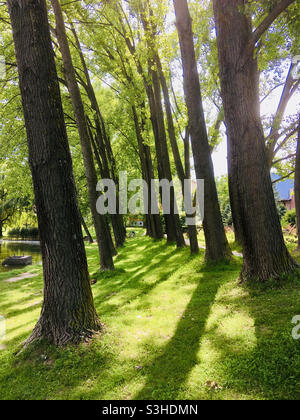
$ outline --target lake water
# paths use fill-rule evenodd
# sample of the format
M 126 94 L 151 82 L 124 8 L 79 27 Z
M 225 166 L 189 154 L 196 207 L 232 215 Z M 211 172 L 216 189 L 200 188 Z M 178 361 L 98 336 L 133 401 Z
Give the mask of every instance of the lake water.
M 8 257 L 16 255 L 17 256 L 28 255 L 32 255 L 33 264 L 38 264 L 42 259 L 40 246 L 38 241 L 26 241 L 0 240 L 0 272 L 8 271 L 13 269 L 17 267 L 3 267 L 2 262 Z M 17 268 L 22 268 L 21 266 Z

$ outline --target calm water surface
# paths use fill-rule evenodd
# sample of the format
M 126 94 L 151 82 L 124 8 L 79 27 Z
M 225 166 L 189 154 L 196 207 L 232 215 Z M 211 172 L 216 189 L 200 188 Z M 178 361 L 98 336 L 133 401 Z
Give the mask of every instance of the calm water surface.
M 39 242 L 33 241 L 24 241 L 0 240 L 0 272 L 8 271 L 13 269 L 16 267 L 3 267 L 2 262 L 8 257 L 16 255 L 16 256 L 25 255 L 32 255 L 33 264 L 37 264 L 42 260 L 41 251 L 40 247 Z

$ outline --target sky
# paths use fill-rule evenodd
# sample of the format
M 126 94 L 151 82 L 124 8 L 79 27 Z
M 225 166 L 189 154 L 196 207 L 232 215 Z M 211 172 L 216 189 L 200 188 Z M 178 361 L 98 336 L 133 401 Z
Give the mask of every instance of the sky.
M 213 162 L 214 164 L 215 176 L 219 177 L 227 174 L 227 145 L 226 136 L 224 136 L 223 140 L 212 155 Z M 280 98 L 282 91 L 279 87 L 268 99 L 267 99 L 262 103 L 261 108 L 261 115 L 264 116 L 269 115 L 273 115 L 276 111 Z M 298 111 L 299 113 L 300 98 L 300 94 L 299 89 L 291 99 L 287 107 L 285 115 L 286 116 L 294 114 Z

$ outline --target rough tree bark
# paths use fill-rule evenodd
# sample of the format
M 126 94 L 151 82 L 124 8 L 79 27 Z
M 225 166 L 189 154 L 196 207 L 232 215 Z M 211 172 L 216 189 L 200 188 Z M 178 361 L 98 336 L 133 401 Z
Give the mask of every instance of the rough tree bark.
M 203 224 L 206 243 L 206 259 L 214 261 L 222 260 L 230 258 L 231 253 L 225 233 L 220 210 L 215 182 L 213 165 L 210 151 L 202 101 L 200 85 L 193 40 L 192 22 L 186 0 L 174 0 L 174 4 L 176 16 L 176 21 L 180 44 L 184 71 L 184 87 L 189 119 L 189 127 L 192 145 L 192 149 L 194 158 L 196 175 L 198 179 L 204 179 L 205 187 L 204 200 L 204 219 Z
M 113 257 L 108 235 L 108 231 L 109 227 L 105 217 L 97 213 L 96 204 L 98 197 L 96 189 L 98 180 L 94 162 L 92 149 L 90 141 L 84 107 L 81 96 L 80 90 L 77 81 L 66 33 L 62 11 L 58 0 L 51 0 L 56 20 L 56 34 L 62 56 L 67 83 L 72 102 L 80 139 L 87 181 L 91 210 L 95 227 L 96 234 L 100 257 L 100 266 L 101 270 L 109 270 L 114 269 Z
M 39 339 L 45 339 L 58 346 L 79 342 L 99 329 L 101 325 L 95 310 L 90 284 L 87 263 L 83 241 L 71 159 L 65 125 L 53 52 L 51 42 L 45 1 L 21 0 L 9 0 L 8 5 L 13 31 L 26 129 L 29 153 L 29 161 L 33 180 L 41 243 L 44 275 L 44 299 L 41 314 L 35 329 L 26 344 Z
M 280 277 L 284 273 L 292 272 L 296 265 L 286 249 L 273 193 L 259 107 L 259 84 L 257 64 L 254 51 L 257 34 L 264 27 L 264 21 L 256 31 L 252 33 L 251 18 L 242 10 L 246 3 L 244 0 L 214 0 L 214 8 L 217 30 L 218 50 L 222 93 L 228 137 L 230 193 L 234 223 L 238 228 L 242 243 L 244 259 L 243 269 L 241 275 L 242 280 L 258 279 L 265 281 L 270 278 Z M 281 3 L 292 3 L 286 1 Z

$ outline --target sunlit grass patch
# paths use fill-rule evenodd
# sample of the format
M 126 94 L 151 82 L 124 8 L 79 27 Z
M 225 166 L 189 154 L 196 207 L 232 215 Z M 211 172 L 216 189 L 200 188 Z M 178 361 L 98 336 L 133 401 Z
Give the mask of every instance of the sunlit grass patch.
M 262 290 L 239 285 L 238 276 L 241 266 L 241 259 L 237 258 L 230 264 L 220 264 L 216 266 L 204 264 L 204 251 L 197 257 L 191 257 L 188 249 L 178 251 L 175 245 L 166 246 L 165 241 L 157 242 L 143 236 L 143 230 L 139 230 L 137 238 L 130 240 L 115 259 L 116 272 L 112 273 L 100 273 L 97 244 L 87 245 L 90 276 L 98 281 L 92 287 L 96 308 L 105 326 L 103 333 L 95 337 L 91 343 L 64 349 L 57 349 L 44 343 L 17 356 L 13 354 L 30 333 L 39 315 L 43 284 L 41 267 L 30 267 L 30 271 L 39 273 L 37 277 L 10 284 L 1 280 L 18 273 L 3 273 L 0 282 L 0 311 L 7 319 L 6 349 L 0 352 L 0 398 L 20 399 L 248 399 L 299 398 L 300 343 L 291 337 L 291 318 L 300 312 L 300 286 L 298 280 L 290 281 L 276 289 Z

